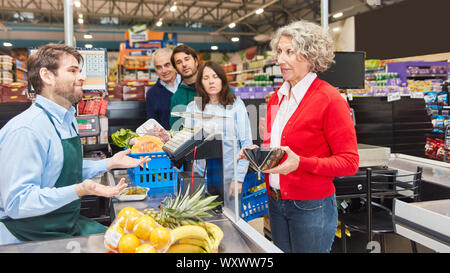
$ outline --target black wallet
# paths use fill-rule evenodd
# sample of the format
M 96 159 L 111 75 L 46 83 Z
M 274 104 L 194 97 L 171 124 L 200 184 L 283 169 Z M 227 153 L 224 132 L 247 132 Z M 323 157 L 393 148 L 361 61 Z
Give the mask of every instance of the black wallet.
M 279 164 L 285 155 L 285 151 L 280 148 L 258 148 L 250 149 L 248 148 L 243 150 L 243 152 L 247 158 L 250 166 L 254 171 L 259 172 L 267 170 L 272 168 Z

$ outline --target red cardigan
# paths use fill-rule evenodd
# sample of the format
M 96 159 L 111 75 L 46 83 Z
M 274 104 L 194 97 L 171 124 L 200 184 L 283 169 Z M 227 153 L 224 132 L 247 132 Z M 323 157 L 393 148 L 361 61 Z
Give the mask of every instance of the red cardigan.
M 286 175 L 280 175 L 280 187 L 282 199 L 301 200 L 311 200 L 324 198 L 332 195 L 335 191 L 333 180 L 335 176 L 352 176 L 357 172 L 359 163 L 356 135 L 348 104 L 341 96 L 338 90 L 326 82 L 316 78 L 310 86 L 298 107 L 288 121 L 282 132 L 281 146 L 287 146 L 300 157 L 300 162 L 297 170 Z M 272 125 L 279 107 L 278 93 L 276 92 L 271 97 L 267 105 L 266 118 L 266 127 L 263 144 L 264 148 L 270 146 L 270 134 Z M 266 174 L 266 185 L 270 195 L 268 174 Z

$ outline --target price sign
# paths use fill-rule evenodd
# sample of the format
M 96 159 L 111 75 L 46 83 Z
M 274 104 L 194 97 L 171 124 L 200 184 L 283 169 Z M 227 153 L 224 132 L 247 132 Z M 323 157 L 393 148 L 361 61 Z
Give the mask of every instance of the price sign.
M 83 48 L 76 48 L 78 52 L 82 55 L 83 59 L 82 66 L 82 74 L 85 78 L 83 85 L 83 92 L 107 92 L 107 78 L 108 74 L 107 67 L 107 50 L 104 48 L 93 48 L 89 49 Z M 28 48 L 28 56 L 35 53 L 39 48 Z M 35 93 L 30 83 L 29 88 L 29 93 Z
M 349 101 L 353 101 L 353 97 L 352 94 L 348 93 L 347 96 L 347 97 Z
M 424 93 L 422 92 L 411 92 L 410 94 L 410 98 L 418 98 L 423 99 L 424 97 Z
M 395 92 L 393 93 L 389 93 L 387 97 L 387 101 L 390 102 L 397 101 L 401 99 L 401 97 L 400 92 Z

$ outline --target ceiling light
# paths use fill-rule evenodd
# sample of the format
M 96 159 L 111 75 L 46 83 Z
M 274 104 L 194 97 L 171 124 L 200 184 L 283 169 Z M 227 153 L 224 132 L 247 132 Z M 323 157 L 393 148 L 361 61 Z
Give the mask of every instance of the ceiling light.
M 232 29 L 232 28 L 236 27 L 236 23 L 233 22 L 229 24 L 228 27 Z
M 83 18 L 83 14 L 79 14 L 78 18 L 79 16 L 79 18 Z
M 262 8 L 260 8 L 255 11 L 256 14 L 260 14 L 264 12 L 264 9 Z
M 161 27 L 163 23 L 160 19 L 156 24 L 157 27 Z
M 176 3 L 170 7 L 170 11 L 173 12 L 175 12 L 177 9 Z
M 218 46 L 214 45 L 212 47 L 211 45 L 211 50 L 218 50 Z
M 78 23 L 80 24 L 84 24 L 84 19 L 82 18 L 78 18 Z
M 74 1 L 74 6 L 78 8 L 81 7 L 81 2 L 79 1 Z
M 333 32 L 339 32 L 340 31 L 340 27 L 335 27 L 331 30 L 333 30 Z
M 343 16 L 343 13 L 341 12 L 339 12 L 335 14 L 334 13 L 333 18 L 338 18 Z
M 239 37 L 232 37 L 231 40 L 233 42 L 239 42 Z
M 91 44 L 85 44 L 85 48 L 89 48 L 87 49 L 93 48 L 93 45 Z
M 93 38 L 92 34 L 88 33 L 86 33 L 86 35 L 85 33 L 83 37 L 86 39 L 92 39 Z
M 3 46 L 8 47 L 12 47 L 13 44 L 9 42 L 5 42 L 4 41 Z

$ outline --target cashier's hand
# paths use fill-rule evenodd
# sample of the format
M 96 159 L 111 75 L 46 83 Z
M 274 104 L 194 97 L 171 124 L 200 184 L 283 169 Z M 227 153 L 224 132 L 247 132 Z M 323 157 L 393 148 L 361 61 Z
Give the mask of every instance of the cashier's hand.
M 300 157 L 292 151 L 289 147 L 285 146 L 279 147 L 286 152 L 287 156 L 286 160 L 281 164 L 271 169 L 263 171 L 265 172 L 263 173 L 280 174 L 285 175 L 297 170 L 300 162 Z
M 243 160 L 248 160 L 245 155 L 243 151 L 245 149 L 254 149 L 260 147 L 257 145 L 251 145 L 253 146 L 248 146 L 243 148 L 240 150 L 238 158 L 235 160 L 240 160 L 245 159 Z
M 138 159 L 130 157 L 127 155 L 132 152 L 129 148 L 128 150 L 122 151 L 119 152 L 115 154 L 110 158 L 109 159 L 107 163 L 107 168 L 108 170 L 115 169 L 121 169 L 132 168 L 147 162 L 151 159 L 147 156 L 141 159 Z
M 80 198 L 86 195 L 93 195 L 105 197 L 112 197 L 120 193 L 120 191 L 121 191 L 127 187 L 127 185 L 125 182 L 125 178 L 122 178 L 117 185 L 113 187 L 109 186 L 107 186 L 97 183 L 92 180 L 88 179 L 83 181 L 82 183 L 76 184 L 76 192 L 77 194 Z

